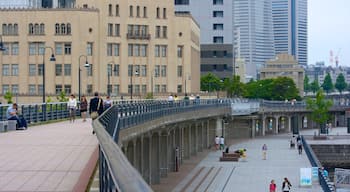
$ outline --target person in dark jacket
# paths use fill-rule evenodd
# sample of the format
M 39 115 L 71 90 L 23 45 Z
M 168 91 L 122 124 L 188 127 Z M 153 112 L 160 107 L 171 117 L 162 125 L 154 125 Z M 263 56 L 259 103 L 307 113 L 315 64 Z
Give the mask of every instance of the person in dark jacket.
M 93 97 L 90 101 L 89 114 L 91 115 L 92 112 L 97 112 L 99 116 L 100 115 L 102 114 L 104 110 L 103 107 L 103 99 L 99 97 L 98 91 L 94 93 L 94 99 Z M 94 130 L 92 131 L 93 135 L 95 133 Z

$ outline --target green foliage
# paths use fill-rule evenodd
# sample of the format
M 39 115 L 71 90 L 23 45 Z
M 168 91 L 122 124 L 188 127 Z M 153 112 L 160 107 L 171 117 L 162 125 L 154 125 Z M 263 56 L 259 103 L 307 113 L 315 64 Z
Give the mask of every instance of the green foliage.
M 147 96 L 146 94 L 145 99 L 154 99 L 153 94 L 154 93 L 147 93 Z
M 316 97 L 315 99 L 309 98 L 307 100 L 307 109 L 311 110 L 312 111 L 310 116 L 313 121 L 314 121 L 320 125 L 325 123 L 330 119 L 329 110 L 329 109 L 333 104 L 331 100 L 325 99 L 325 96 L 322 90 L 319 90 L 316 95 Z
M 67 96 L 66 98 L 66 93 L 63 91 L 61 91 L 59 96 L 57 96 L 57 100 L 60 102 L 67 102 L 68 100 Z
M 331 91 L 333 90 L 333 85 L 331 77 L 329 73 L 327 73 L 327 74 L 322 85 L 323 90 L 326 91 L 327 94 Z
M 50 103 L 54 101 L 53 100 L 51 96 L 48 96 L 46 103 Z
M 305 74 L 304 81 L 304 90 L 306 93 L 310 91 L 311 91 L 311 86 L 309 82 L 310 81 L 308 76 L 306 75 Z
M 210 92 L 214 91 L 218 91 L 222 89 L 222 82 L 221 82 L 219 77 L 212 73 L 209 73 L 201 77 L 200 81 L 200 85 L 201 91 L 206 91 Z
M 231 79 L 225 79 L 224 84 L 224 86 L 227 92 L 229 98 L 230 97 L 237 97 L 242 96 L 244 95 L 246 91 L 245 86 L 241 81 L 240 83 L 240 76 L 235 76 Z
M 9 104 L 13 103 L 12 98 L 13 98 L 13 94 L 11 92 L 7 91 L 4 96 L 4 99 L 6 99 L 8 104 Z
M 346 89 L 347 85 L 347 83 L 345 81 L 344 75 L 341 73 L 340 73 L 337 78 L 336 80 L 335 87 L 341 94 L 342 92 L 342 91 Z
M 318 92 L 320 89 L 319 82 L 318 84 L 318 79 L 315 79 L 310 85 L 310 90 L 314 93 Z

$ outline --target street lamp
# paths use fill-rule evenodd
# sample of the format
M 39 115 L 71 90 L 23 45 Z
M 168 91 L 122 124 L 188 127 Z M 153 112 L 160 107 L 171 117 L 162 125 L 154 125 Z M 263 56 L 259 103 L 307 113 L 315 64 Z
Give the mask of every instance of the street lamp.
M 51 54 L 52 52 L 50 59 L 50 61 L 56 61 L 56 59 L 54 55 L 54 51 L 52 47 L 47 46 L 43 48 L 43 63 L 42 72 L 43 76 L 42 80 L 43 88 L 42 99 L 43 97 L 43 103 L 46 103 L 45 98 L 45 51 L 47 48 L 51 49 Z
M 80 63 L 81 57 L 85 57 L 85 61 L 86 59 L 84 66 L 86 68 L 90 67 L 90 65 L 87 60 L 87 56 L 85 55 L 80 55 L 79 58 L 78 63 L 79 67 L 78 74 L 78 98 L 80 102 L 81 98 L 81 72 Z
M 0 51 L 5 51 L 6 49 L 3 44 L 2 37 L 2 35 L 0 35 Z
M 131 84 L 130 88 L 131 86 L 130 94 L 130 98 L 132 101 L 133 97 L 133 81 L 132 83 L 133 77 L 133 68 L 131 68 L 131 72 L 130 81 Z M 136 69 L 135 74 L 136 77 L 137 75 L 138 77 L 139 73 Z

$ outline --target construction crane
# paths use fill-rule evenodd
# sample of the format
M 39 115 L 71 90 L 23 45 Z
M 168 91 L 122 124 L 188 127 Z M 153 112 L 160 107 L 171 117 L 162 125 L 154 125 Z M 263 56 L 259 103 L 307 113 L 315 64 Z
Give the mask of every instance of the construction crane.
M 337 53 L 335 57 L 335 61 L 336 67 L 338 67 L 339 61 L 339 56 L 341 49 L 342 48 L 339 48 Z

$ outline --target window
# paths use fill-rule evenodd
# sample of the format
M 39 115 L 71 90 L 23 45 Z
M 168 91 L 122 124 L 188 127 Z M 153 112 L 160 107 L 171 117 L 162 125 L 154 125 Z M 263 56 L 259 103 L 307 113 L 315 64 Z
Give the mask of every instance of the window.
M 28 31 L 29 35 L 35 34 L 34 33 L 34 26 L 31 22 L 28 27 Z
M 56 76 L 61 76 L 62 74 L 62 64 L 55 64 L 55 72 Z
M 107 56 L 112 56 L 112 54 L 113 44 L 111 43 L 107 43 Z
M 64 49 L 65 55 L 71 55 L 71 43 L 65 43 L 64 45 Z
M 43 75 L 43 64 L 39 64 L 38 67 L 38 75 L 41 76 Z
M 213 29 L 216 30 L 224 30 L 224 28 L 223 24 L 213 24 Z
M 160 91 L 160 86 L 161 85 L 157 84 L 155 86 L 155 93 L 159 93 Z
M 88 42 L 87 45 L 87 54 L 88 56 L 92 56 L 93 54 L 93 43 L 92 42 Z
M 29 76 L 36 76 L 36 64 L 29 64 Z
M 118 85 L 114 85 L 113 88 L 113 92 L 115 95 L 119 95 L 120 91 L 120 85 L 116 84 Z
M 175 0 L 175 5 L 189 5 L 189 0 Z
M 167 13 L 166 8 L 163 8 L 163 19 L 166 19 L 167 17 Z
M 108 24 L 107 32 L 108 34 L 107 35 L 109 36 L 113 36 L 113 24 L 109 23 Z
M 139 49 L 140 51 L 139 46 L 138 44 L 134 44 L 133 49 L 134 47 L 133 56 L 140 56 L 139 53 Z
M 183 46 L 177 46 L 177 56 L 178 58 L 182 58 L 183 54 Z
M 161 51 L 162 57 L 166 57 L 167 55 L 167 45 L 162 45 L 161 47 Z
M 13 35 L 18 35 L 18 24 L 14 24 L 14 28 Z
M 136 8 L 136 17 L 140 17 L 140 7 L 138 5 Z
M 19 88 L 18 84 L 13 84 L 11 87 L 12 91 L 10 92 L 15 93 L 19 93 Z
M 145 77 L 146 75 L 147 77 L 147 66 L 146 65 L 142 65 L 141 68 L 141 76 Z
M 66 34 L 66 25 L 65 24 L 61 24 L 61 28 L 60 26 L 61 30 L 60 34 Z
M 9 52 L 10 44 L 8 43 L 3 43 L 3 45 L 5 49 L 6 50 L 2 51 L 2 55 L 9 55 L 10 50 Z
M 177 77 L 182 77 L 182 69 L 183 71 L 182 66 L 178 66 L 177 69 Z
M 65 93 L 69 93 L 67 94 L 71 93 L 71 85 L 64 85 L 64 89 Z
M 69 35 L 71 34 L 71 24 L 69 22 L 67 25 L 67 30 L 66 34 Z
M 42 94 L 43 92 L 43 85 L 41 84 L 39 85 L 38 86 L 38 94 Z
M 93 74 L 93 64 L 89 64 L 91 65 L 87 68 L 87 76 L 92 76 Z
M 163 93 L 167 92 L 167 86 L 166 85 L 162 85 L 161 88 L 161 92 L 163 92 Z
M 177 88 L 177 93 L 182 93 L 182 85 L 178 85 Z
M 119 56 L 119 49 L 120 45 L 118 44 L 113 44 L 114 56 Z
M 147 16 L 147 7 L 143 7 L 143 17 L 146 18 Z
M 141 89 L 142 93 L 147 93 L 147 85 L 142 85 L 142 91 Z
M 213 39 L 213 43 L 222 44 L 223 42 L 223 37 L 221 36 L 214 36 Z
M 144 44 L 142 45 L 141 46 L 141 55 L 139 56 L 143 57 L 147 57 L 147 51 L 148 45 Z
M 56 95 L 62 94 L 60 93 L 64 90 L 62 90 L 62 85 L 56 85 L 55 87 L 55 91 Z
M 160 38 L 161 31 L 161 27 L 160 26 L 156 26 L 156 32 L 155 36 L 156 38 Z
M 39 33 L 40 35 L 44 35 L 45 33 L 45 26 L 42 22 L 39 27 Z
M 36 55 L 38 54 L 43 55 L 45 48 L 45 43 L 37 42 L 32 42 L 30 43 L 29 44 L 29 55 Z
M 213 17 L 223 17 L 224 12 L 222 11 L 213 11 Z
M 133 70 L 133 65 L 129 64 L 128 67 L 128 75 L 129 77 L 132 76 Z
M 18 55 L 19 53 L 19 43 L 17 42 L 13 43 L 11 45 L 11 54 L 14 55 Z
M 10 74 L 10 65 L 8 64 L 3 64 L 2 67 L 2 75 L 5 76 L 9 76 Z
M 155 65 L 155 71 L 154 75 L 155 77 L 159 77 L 160 75 L 160 65 Z
M 155 57 L 160 57 L 160 45 L 155 45 Z
M 112 4 L 109 4 L 108 7 L 108 15 L 110 16 L 114 15 L 112 13 Z
M 87 92 L 88 94 L 92 94 L 93 92 L 93 88 L 92 84 L 88 84 L 87 87 Z
M 63 51 L 62 52 L 62 48 L 63 50 L 62 45 L 63 47 L 62 43 L 55 43 L 55 55 L 62 55 Z
M 160 8 L 158 6 L 156 9 L 156 18 L 160 18 Z
M 163 65 L 161 67 L 161 75 L 162 77 L 166 77 L 167 75 L 167 66 Z
M 35 23 L 37 24 L 34 24 L 34 35 L 39 35 L 40 33 L 39 24 Z
M 36 85 L 32 84 L 29 84 L 28 89 L 29 94 L 31 95 L 35 95 L 36 93 Z
M 213 5 L 223 5 L 223 0 L 213 0 Z
M 57 22 L 55 25 L 55 33 L 56 35 L 60 34 L 60 26 Z
M 71 76 L 71 64 L 64 64 L 64 76 Z
M 115 9 L 116 14 L 114 15 L 119 16 L 119 5 L 117 3 L 116 7 L 116 11 Z
M 120 71 L 119 66 L 119 64 L 115 64 L 114 67 L 114 68 L 113 72 L 114 76 L 119 76 Z
M 119 44 L 113 43 L 107 43 L 107 56 L 119 56 Z
M 71 24 L 69 23 L 65 24 L 65 23 L 58 24 L 60 23 L 56 23 L 55 26 L 55 35 L 71 35 Z
M 9 92 L 9 85 L 5 84 L 3 84 L 2 87 L 2 93 L 5 94 L 8 92 Z
M 8 33 L 8 31 L 7 24 L 2 24 L 2 35 L 7 35 Z
M 132 17 L 133 17 L 133 6 L 129 6 L 129 16 Z
M 133 45 L 132 44 L 128 44 L 128 56 L 133 56 Z
M 120 24 L 115 24 L 115 34 L 113 35 L 117 36 L 120 36 Z
M 18 76 L 19 71 L 19 67 L 18 64 L 12 64 L 11 67 L 11 75 L 14 76 Z
M 163 26 L 163 38 L 167 38 L 167 26 Z

